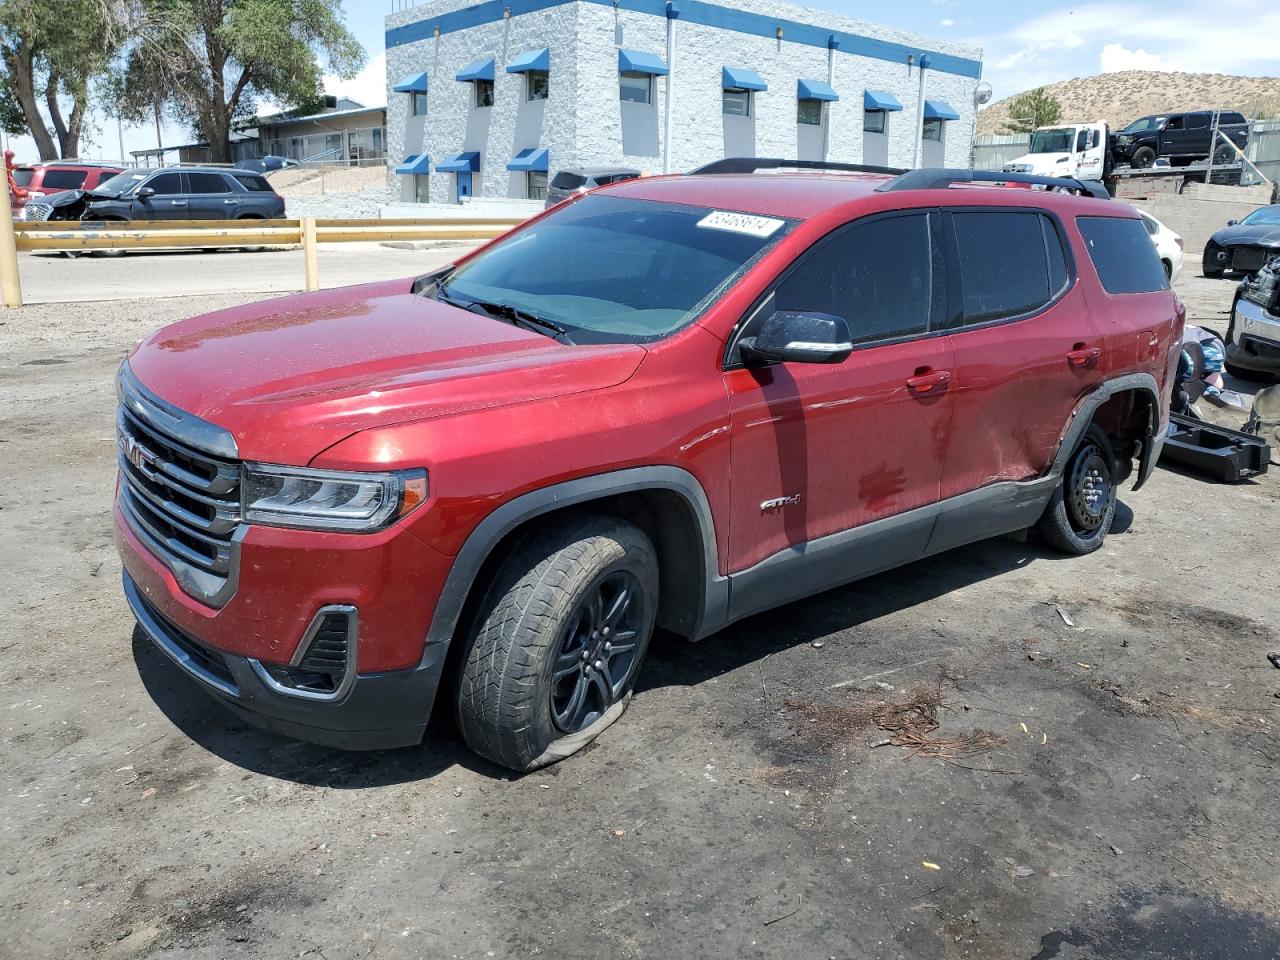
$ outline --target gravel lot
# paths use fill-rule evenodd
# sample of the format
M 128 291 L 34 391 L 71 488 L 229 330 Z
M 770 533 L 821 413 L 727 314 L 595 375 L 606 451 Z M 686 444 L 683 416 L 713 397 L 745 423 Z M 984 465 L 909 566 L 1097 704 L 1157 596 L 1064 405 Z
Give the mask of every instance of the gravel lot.
M 1230 488 L 1161 469 L 1138 495 L 1125 490 L 1112 537 L 1099 555 L 1068 560 L 1013 538 L 980 544 L 746 621 L 696 646 L 657 643 L 629 714 L 588 750 L 556 767 L 516 779 L 469 756 L 443 721 L 423 747 L 383 754 L 343 755 L 249 730 L 202 695 L 136 632 L 123 602 L 108 519 L 114 471 L 112 375 L 124 351 L 141 334 L 189 313 L 253 297 L 209 294 L 193 299 L 34 306 L 0 314 L 0 425 L 0 613 L 10 625 L 0 639 L 0 958 L 103 958 L 723 957 L 1260 959 L 1280 956 L 1280 820 L 1276 798 L 1280 676 L 1264 655 L 1280 648 L 1280 472 Z M 1179 287 L 1195 321 L 1223 329 L 1233 283 L 1186 276 Z M 903 745 L 934 710 L 950 751 L 940 760 Z M 187 265 L 189 258 L 146 258 L 153 268 Z

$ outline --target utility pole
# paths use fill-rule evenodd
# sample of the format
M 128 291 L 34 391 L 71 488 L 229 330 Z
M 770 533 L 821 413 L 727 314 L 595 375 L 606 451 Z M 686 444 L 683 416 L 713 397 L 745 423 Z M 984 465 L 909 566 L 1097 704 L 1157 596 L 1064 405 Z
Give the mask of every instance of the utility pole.
M 125 153 L 123 140 L 122 123 L 119 113 L 116 118 L 117 122 L 118 148 L 119 150 L 118 158 L 123 165 L 125 159 Z

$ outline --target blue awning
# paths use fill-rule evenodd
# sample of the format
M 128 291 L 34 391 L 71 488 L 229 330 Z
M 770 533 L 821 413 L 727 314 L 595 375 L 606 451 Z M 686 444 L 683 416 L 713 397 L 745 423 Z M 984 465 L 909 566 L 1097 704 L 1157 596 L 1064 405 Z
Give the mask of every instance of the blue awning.
M 864 110 L 892 111 L 903 111 L 903 105 L 893 94 L 880 91 L 864 90 Z
M 418 74 L 408 75 L 404 77 L 397 83 L 392 88 L 394 92 L 401 93 L 426 93 L 428 89 L 428 73 L 424 72 Z
M 405 158 L 404 162 L 395 168 L 395 174 L 400 175 L 429 174 L 430 158 L 426 153 L 420 155 L 410 155 Z
M 448 172 L 453 173 L 478 171 L 480 166 L 480 153 L 476 151 L 454 153 L 443 161 L 437 163 L 435 168 L 437 172 Z
M 478 60 L 471 63 L 456 75 L 456 81 L 467 82 L 483 80 L 494 81 L 495 77 L 495 61 L 492 57 L 485 60 Z
M 550 57 L 548 48 L 544 47 L 540 49 L 527 50 L 520 53 L 504 70 L 508 73 L 539 72 L 549 72 Z
M 950 105 L 943 101 L 926 99 L 924 106 L 924 119 L 952 120 L 959 120 L 960 116 Z
M 619 62 L 619 72 L 628 73 L 640 73 L 654 75 L 667 75 L 669 71 L 662 59 L 656 55 L 645 52 L 619 48 L 618 52 Z
M 757 91 L 764 91 L 768 89 L 767 84 L 754 70 L 725 66 L 722 69 L 722 88 L 727 89 L 733 89 Z
M 529 148 L 520 151 L 507 166 L 508 171 L 543 172 L 548 172 L 548 150 L 544 148 Z
M 797 97 L 802 100 L 838 101 L 840 97 L 831 86 L 822 81 L 799 79 Z

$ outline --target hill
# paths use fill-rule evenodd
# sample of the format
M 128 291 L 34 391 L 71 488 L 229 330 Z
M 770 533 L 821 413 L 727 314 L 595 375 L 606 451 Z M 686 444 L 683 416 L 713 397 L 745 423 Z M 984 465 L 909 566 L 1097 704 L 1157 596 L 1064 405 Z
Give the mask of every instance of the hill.
M 1237 109 L 1252 117 L 1260 115 L 1280 116 L 1280 78 L 1241 77 L 1227 75 L 1145 71 L 1125 71 L 1071 79 L 1045 86 L 1046 90 L 1062 104 L 1064 121 L 1104 120 L 1114 128 L 1124 126 L 1136 118 L 1165 111 L 1224 108 Z M 976 134 L 1004 133 L 1003 124 L 1009 119 L 1009 97 L 992 104 L 978 114 Z

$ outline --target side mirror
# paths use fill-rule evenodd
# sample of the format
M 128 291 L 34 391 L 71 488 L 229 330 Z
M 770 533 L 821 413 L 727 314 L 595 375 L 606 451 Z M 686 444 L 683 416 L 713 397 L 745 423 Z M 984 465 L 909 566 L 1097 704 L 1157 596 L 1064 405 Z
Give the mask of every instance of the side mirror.
M 155 189 L 148 186 L 142 186 L 137 192 L 138 198 L 146 200 L 155 195 Z
M 767 318 L 756 336 L 743 339 L 738 347 L 744 363 L 751 365 L 779 362 L 834 364 L 844 361 L 852 351 L 851 337 L 848 325 L 843 318 L 825 313 L 778 311 Z
M 1231 219 L 1227 221 L 1227 226 L 1234 226 L 1239 224 L 1239 220 L 1235 219 Z

